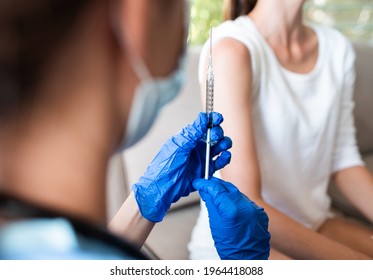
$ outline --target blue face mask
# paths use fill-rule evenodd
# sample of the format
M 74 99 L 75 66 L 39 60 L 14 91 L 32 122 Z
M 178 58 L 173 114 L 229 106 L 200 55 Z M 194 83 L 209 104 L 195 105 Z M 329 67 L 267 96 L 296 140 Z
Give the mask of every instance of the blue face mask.
M 143 63 L 134 65 L 134 69 L 141 79 L 140 83 L 137 87 L 132 104 L 125 134 L 123 138 L 124 140 L 118 149 L 123 150 L 135 144 L 149 131 L 162 107 L 177 96 L 184 82 L 185 70 L 185 53 L 184 51 L 179 60 L 178 68 L 167 78 L 159 78 L 155 79 L 151 77 L 142 68 L 146 66 Z
M 130 58 L 133 69 L 140 79 L 140 83 L 137 87 L 132 104 L 131 109 L 127 123 L 127 127 L 121 144 L 119 145 L 118 150 L 122 151 L 138 142 L 150 129 L 156 119 L 161 108 L 175 98 L 179 93 L 181 88 L 184 83 L 185 75 L 186 49 L 186 45 L 189 23 L 189 10 L 188 1 L 185 1 L 186 5 L 185 11 L 184 32 L 184 48 L 182 53 L 179 58 L 178 68 L 170 75 L 165 78 L 153 78 L 150 73 L 143 60 L 134 53 Z

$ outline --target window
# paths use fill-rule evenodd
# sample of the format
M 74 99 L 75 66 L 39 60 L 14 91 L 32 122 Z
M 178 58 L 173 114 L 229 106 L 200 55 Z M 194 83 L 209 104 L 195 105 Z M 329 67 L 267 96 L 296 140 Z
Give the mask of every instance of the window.
M 359 41 L 373 43 L 373 0 L 313 0 L 307 2 L 305 6 L 304 17 L 306 22 L 314 22 L 323 25 L 334 27 L 342 32 L 349 38 L 354 41 Z
M 304 7 L 304 16 L 305 22 L 319 24 L 333 27 L 339 30 L 352 40 L 365 42 L 373 44 L 373 0 L 308 0 Z M 208 37 L 209 27 L 218 25 L 221 21 L 223 0 L 191 0 L 191 19 L 189 41 L 190 45 L 199 45 L 204 43 Z

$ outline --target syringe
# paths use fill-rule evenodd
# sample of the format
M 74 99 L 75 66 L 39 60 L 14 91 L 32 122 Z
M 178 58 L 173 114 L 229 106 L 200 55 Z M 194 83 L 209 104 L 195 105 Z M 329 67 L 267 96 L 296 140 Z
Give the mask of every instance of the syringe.
M 206 141 L 206 153 L 205 174 L 205 179 L 209 179 L 210 152 L 211 142 L 212 115 L 213 110 L 214 96 L 214 77 L 212 63 L 212 26 L 210 26 L 210 42 L 209 59 L 207 72 L 206 79 L 206 113 L 208 116 L 208 125 Z

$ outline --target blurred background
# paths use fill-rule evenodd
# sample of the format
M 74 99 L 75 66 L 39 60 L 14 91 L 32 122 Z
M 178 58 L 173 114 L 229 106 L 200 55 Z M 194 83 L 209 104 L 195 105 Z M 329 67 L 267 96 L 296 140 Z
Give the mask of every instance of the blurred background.
M 354 42 L 364 42 L 373 45 L 373 0 L 307 0 L 304 12 L 305 21 L 311 23 L 316 23 L 334 27 L 343 33 Z M 210 23 L 214 26 L 218 25 L 221 21 L 223 0 L 191 0 L 191 21 L 189 39 L 189 44 L 193 46 L 203 44 L 208 37 Z
M 199 111 L 203 110 L 197 73 L 201 46 L 208 39 L 210 23 L 216 27 L 221 21 L 223 0 L 191 0 L 191 21 L 189 37 L 188 61 L 186 71 L 186 83 L 180 95 L 170 104 L 164 107 L 152 129 L 141 142 L 127 150 L 123 156 L 119 155 L 113 161 L 110 169 L 112 176 L 109 177 L 109 184 L 114 187 L 109 188 L 111 201 L 108 204 L 111 217 L 122 204 L 123 192 L 127 195 L 131 192 L 131 187 L 146 170 L 147 166 L 167 138 L 176 133 L 187 123 L 192 122 Z M 371 75 L 373 68 L 373 1 L 349 0 L 307 0 L 305 7 L 305 21 L 336 27 L 353 41 L 360 43 L 355 44 L 357 57 L 356 72 L 358 77 L 355 92 L 356 109 L 355 116 L 358 142 L 363 157 L 369 167 L 373 172 L 373 131 L 372 112 L 373 96 L 372 92 L 373 82 Z M 156 225 L 146 244 L 147 249 L 154 252 L 162 259 L 189 259 L 187 245 L 190 239 L 192 229 L 197 219 L 200 205 L 198 192 L 194 192 L 191 196 L 182 199 L 172 206 L 172 210 L 168 212 L 163 222 Z M 332 195 L 334 210 L 339 211 L 365 221 L 357 211 L 332 187 L 330 191 Z

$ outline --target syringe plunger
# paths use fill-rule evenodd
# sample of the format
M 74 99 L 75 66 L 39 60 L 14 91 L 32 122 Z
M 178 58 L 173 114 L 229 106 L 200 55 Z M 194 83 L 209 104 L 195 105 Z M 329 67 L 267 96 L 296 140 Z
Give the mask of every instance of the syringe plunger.
M 208 116 L 208 125 L 206 141 L 206 153 L 205 174 L 205 179 L 209 179 L 209 171 L 210 157 L 211 139 L 212 117 L 214 98 L 214 77 L 212 65 L 212 28 L 210 25 L 210 49 L 209 62 L 207 71 L 206 82 L 206 113 Z

